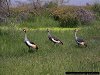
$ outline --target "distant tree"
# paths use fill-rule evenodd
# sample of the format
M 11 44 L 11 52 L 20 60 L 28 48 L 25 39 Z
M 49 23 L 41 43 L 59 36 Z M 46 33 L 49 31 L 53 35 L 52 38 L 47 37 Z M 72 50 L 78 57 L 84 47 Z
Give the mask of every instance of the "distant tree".
M 31 2 L 35 10 L 36 9 L 41 8 L 42 3 L 41 5 L 42 1 L 40 0 L 27 0 Z
M 0 20 L 5 20 L 6 18 L 6 17 L 10 16 L 10 9 L 9 11 L 10 4 L 10 0 L 0 0 Z
M 9 10 L 10 4 L 10 0 L 0 0 L 0 14 L 2 11 L 2 14 L 5 13 L 9 15 Z

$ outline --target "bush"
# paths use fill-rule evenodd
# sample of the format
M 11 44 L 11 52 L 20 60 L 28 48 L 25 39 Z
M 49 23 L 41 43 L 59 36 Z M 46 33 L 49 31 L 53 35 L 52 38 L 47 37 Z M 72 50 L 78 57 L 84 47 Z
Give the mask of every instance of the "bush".
M 69 13 L 67 13 L 61 16 L 60 17 L 59 21 L 61 26 L 64 27 L 76 27 L 79 23 L 78 19 L 77 19 L 75 14 Z
M 88 10 L 84 9 L 80 8 L 82 9 L 78 9 L 76 12 L 77 17 L 80 21 L 82 24 L 86 24 L 91 23 L 94 19 L 94 14 Z
M 85 24 L 83 23 L 87 24 L 93 21 L 94 20 L 94 16 L 92 12 L 88 10 L 85 9 L 85 7 L 81 7 L 81 10 L 80 7 L 76 6 L 77 7 L 70 6 L 66 6 L 68 7 L 61 7 L 53 8 L 51 11 L 52 16 L 55 20 L 59 21 L 62 27 L 74 27 L 81 24 Z
M 57 7 L 59 5 L 56 3 L 51 1 L 49 2 L 44 4 L 44 7 L 48 8 Z
M 93 6 L 92 4 L 92 9 L 94 12 L 97 20 L 100 20 L 100 2 L 96 2 L 96 4 L 95 2 Z
M 93 8 L 92 6 L 92 10 L 100 15 L 100 3 L 94 3 Z

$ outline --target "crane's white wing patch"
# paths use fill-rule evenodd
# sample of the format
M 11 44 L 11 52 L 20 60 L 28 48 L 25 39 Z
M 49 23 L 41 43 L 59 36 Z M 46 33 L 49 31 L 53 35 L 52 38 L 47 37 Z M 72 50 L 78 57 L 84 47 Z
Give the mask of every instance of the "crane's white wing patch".
M 86 42 L 78 42 L 78 41 L 76 42 L 82 45 L 86 44 L 84 43 Z
M 57 42 L 55 43 L 60 43 L 59 39 L 58 41 L 53 38 L 52 37 L 52 41 Z
M 32 44 L 28 41 L 25 42 L 30 46 L 33 46 L 33 44 Z
M 33 43 L 32 48 L 36 48 L 36 44 L 35 46 Z

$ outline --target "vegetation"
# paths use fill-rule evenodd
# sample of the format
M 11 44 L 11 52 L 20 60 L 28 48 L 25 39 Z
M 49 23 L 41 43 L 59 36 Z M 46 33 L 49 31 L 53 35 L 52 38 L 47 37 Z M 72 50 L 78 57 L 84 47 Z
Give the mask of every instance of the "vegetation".
M 46 28 L 42 29 L 28 30 L 28 38 L 35 42 L 39 47 L 39 49 L 37 52 L 35 51 L 32 53 L 28 53 L 28 48 L 24 43 L 24 33 L 21 28 L 21 30 L 14 27 L 6 29 L 0 29 L 0 44 L 2 45 L 0 48 L 0 74 L 3 75 L 40 75 L 40 74 L 43 75 L 63 75 L 67 70 L 67 72 L 71 72 L 75 71 L 76 72 L 86 72 L 90 71 L 95 72 L 100 72 L 100 61 L 99 57 L 100 55 L 100 38 L 95 38 L 93 37 L 98 37 L 100 32 L 99 33 L 99 29 L 97 26 L 99 26 L 99 25 L 91 27 L 85 27 L 80 30 L 79 35 L 80 36 L 82 36 L 86 41 L 88 45 L 88 47 L 86 48 L 82 47 L 84 48 L 77 47 L 76 43 L 74 39 L 73 29 L 63 28 L 65 29 L 60 28 L 56 28 L 56 29 L 51 28 L 52 34 L 58 36 L 64 43 L 64 45 L 55 45 L 51 42 L 48 40 L 47 35 Z M 99 24 L 100 22 L 96 22 Z
M 63 6 L 65 7 L 60 7 L 51 9 L 52 17 L 53 15 L 54 19 L 59 21 L 62 28 L 63 27 L 77 27 L 75 26 L 82 24 L 80 25 L 87 24 L 88 24 L 95 20 L 93 12 L 89 11 L 92 9 L 89 9 L 93 7 L 88 6 L 90 7 L 86 6 L 85 7 L 75 6 Z

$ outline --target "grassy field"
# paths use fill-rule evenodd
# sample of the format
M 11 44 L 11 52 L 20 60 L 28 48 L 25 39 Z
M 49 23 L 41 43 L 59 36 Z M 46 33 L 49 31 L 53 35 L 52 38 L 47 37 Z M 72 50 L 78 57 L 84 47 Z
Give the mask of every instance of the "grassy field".
M 65 75 L 65 72 L 74 72 L 72 71 L 81 72 L 85 72 L 89 71 L 95 72 L 99 71 L 100 73 L 100 29 L 99 22 L 96 22 L 93 26 L 81 27 L 80 26 L 80 30 L 78 33 L 79 36 L 83 37 L 86 41 L 88 45 L 88 47 L 87 48 L 83 48 L 77 47 L 76 43 L 74 39 L 74 28 L 49 28 L 51 31 L 51 33 L 63 41 L 64 45 L 55 45 L 51 42 L 48 40 L 47 35 L 46 28 L 38 28 L 32 29 L 34 28 L 28 28 L 28 33 L 27 31 L 28 38 L 35 42 L 39 47 L 39 50 L 36 52 L 35 50 L 33 53 L 29 53 L 28 51 L 28 47 L 24 44 L 24 32 L 22 31 L 23 27 L 19 28 L 13 27 L 0 27 L 0 66 L 0 75 Z

